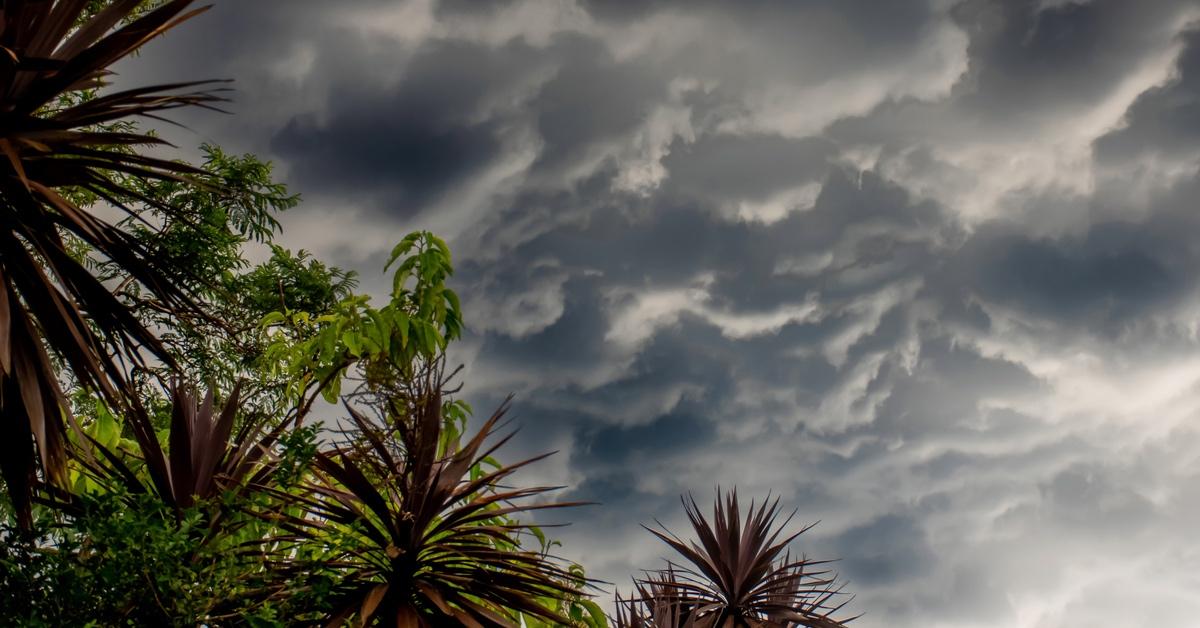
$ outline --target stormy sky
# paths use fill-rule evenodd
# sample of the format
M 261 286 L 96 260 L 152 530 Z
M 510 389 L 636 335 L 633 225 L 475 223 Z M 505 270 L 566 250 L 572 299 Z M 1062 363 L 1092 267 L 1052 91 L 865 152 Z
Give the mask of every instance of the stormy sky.
M 1200 149 L 1200 5 L 1194 0 L 352 0 L 218 0 L 215 7 L 121 67 L 122 83 L 213 77 L 236 79 L 232 116 L 181 114 L 191 131 L 167 130 L 184 149 L 209 141 L 269 158 L 305 203 L 285 216 L 283 242 L 361 272 L 367 290 L 386 285 L 380 269 L 390 247 L 411 228 L 431 228 L 451 241 L 470 332 L 453 357 L 466 364 L 466 394 L 481 413 L 513 391 L 521 433 L 505 458 L 557 449 L 528 479 L 570 485 L 563 497 L 603 503 L 573 513 L 562 553 L 627 591 L 630 574 L 660 566 L 667 549 L 638 526 L 656 519 L 683 532 L 679 495 L 690 490 L 704 505 L 718 484 L 799 508 L 797 522 L 821 521 L 797 546 L 812 557 L 838 559 L 862 627 L 1195 627 L 1200 613 Z

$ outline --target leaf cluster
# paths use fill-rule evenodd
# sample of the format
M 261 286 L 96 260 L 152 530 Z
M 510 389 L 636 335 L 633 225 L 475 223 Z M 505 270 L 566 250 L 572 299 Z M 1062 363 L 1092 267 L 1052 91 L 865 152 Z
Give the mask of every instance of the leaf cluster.
M 417 233 L 401 242 L 393 266 L 402 276 L 388 304 L 377 308 L 351 294 L 312 326 L 278 329 L 282 316 L 267 316 L 262 325 L 277 336 L 279 345 L 303 356 L 321 346 L 322 338 L 338 338 L 339 353 L 325 359 L 340 366 L 335 378 L 356 384 L 343 398 L 349 422 L 337 443 L 321 442 L 319 429 L 299 426 L 300 412 L 283 421 L 245 402 L 239 385 L 219 404 L 212 391 L 200 398 L 184 385 L 173 386 L 164 402 L 129 409 L 111 408 L 103 399 L 78 388 L 76 406 L 89 405 L 71 439 L 68 487 L 42 484 L 38 500 L 51 508 L 41 512 L 70 534 L 40 544 L 61 547 L 45 569 L 86 569 L 93 564 L 75 538 L 88 539 L 98 513 L 93 504 L 118 504 L 132 512 L 152 512 L 156 533 L 184 544 L 165 553 L 187 564 L 206 565 L 219 555 L 222 567 L 151 582 L 120 593 L 153 608 L 130 607 L 123 612 L 139 617 L 163 614 L 154 623 L 200 621 L 214 626 L 245 621 L 251 605 L 255 622 L 268 626 L 315 620 L 435 625 L 445 622 L 485 626 L 606 625 L 606 618 L 585 591 L 591 585 L 583 573 L 548 554 L 553 544 L 538 527 L 518 520 L 520 513 L 572 505 L 534 500 L 555 487 L 505 488 L 514 473 L 541 457 L 506 466 L 493 456 L 513 435 L 499 436 L 503 407 L 469 439 L 462 438 L 471 408 L 454 397 L 443 370 L 445 346 L 462 331 L 457 299 L 445 284 L 453 271 L 446 247 L 431 234 Z M 186 600 L 198 590 L 180 585 L 187 580 L 210 592 L 206 605 L 159 607 L 158 598 Z M 385 343 L 345 341 L 352 329 L 365 334 L 384 332 Z M 292 373 L 312 379 L 319 360 L 300 361 Z M 390 327 L 361 328 L 355 324 L 376 325 L 382 311 L 392 318 Z M 328 381 L 308 391 L 317 396 L 334 384 Z M 432 342 L 414 340 L 428 334 Z
M 229 614 L 250 621 L 260 612 L 239 602 L 250 590 L 247 574 L 253 567 L 227 547 L 206 541 L 203 505 L 183 510 L 179 519 L 163 510 L 154 496 L 107 492 L 82 497 L 79 513 L 66 524 L 48 518 L 39 520 L 32 529 L 20 530 L 7 523 L 0 525 L 0 592 L 6 625 L 57 627 L 62 626 L 195 626 L 195 619 Z
M 437 360 L 449 343 L 461 335 L 463 324 L 458 296 L 445 284 L 453 272 L 451 255 L 444 241 L 429 232 L 414 232 L 403 239 L 394 249 L 385 268 L 395 265 L 392 293 L 387 304 L 375 308 L 367 295 L 354 295 L 340 301 L 326 314 L 313 317 L 309 311 L 282 310 L 264 316 L 262 324 L 275 330 L 274 340 L 266 349 L 265 362 L 273 375 L 289 382 L 289 398 L 301 401 L 301 408 L 307 409 L 312 403 L 304 397 L 317 391 L 328 403 L 335 403 L 341 395 L 343 378 L 348 375 L 366 385 L 367 394 L 383 394 L 393 382 L 410 382 L 423 366 Z

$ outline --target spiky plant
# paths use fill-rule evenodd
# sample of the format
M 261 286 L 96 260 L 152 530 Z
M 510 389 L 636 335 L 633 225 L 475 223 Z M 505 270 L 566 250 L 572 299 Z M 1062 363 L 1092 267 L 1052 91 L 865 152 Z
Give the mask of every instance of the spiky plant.
M 521 548 L 519 539 L 532 528 L 511 518 L 534 510 L 573 506 L 578 504 L 528 502 L 558 487 L 507 488 L 502 483 L 516 471 L 546 456 L 539 456 L 516 464 L 488 466 L 491 454 L 506 443 L 512 434 L 493 440 L 508 405 L 501 406 L 466 443 L 443 441 L 442 397 L 436 389 L 431 394 L 408 398 L 400 409 L 393 399 L 390 424 L 383 426 L 347 405 L 356 439 L 338 449 L 316 454 L 317 480 L 306 497 L 291 497 L 305 506 L 305 513 L 280 517 L 277 524 L 295 533 L 288 540 L 300 542 L 300 547 L 286 547 L 284 562 L 301 553 L 305 542 L 336 548 L 323 564 L 335 566 L 340 582 L 329 625 L 339 625 L 356 615 L 360 624 L 405 627 L 454 625 L 471 626 L 516 626 L 521 613 L 564 626 L 572 621 L 538 600 L 583 595 L 581 579 L 544 553 Z M 300 575 L 310 570 L 310 566 L 299 561 L 289 567 Z
M 238 430 L 234 431 L 239 405 L 240 384 L 234 388 L 220 412 L 215 409 L 214 394 L 210 389 L 201 401 L 185 386 L 175 386 L 172 391 L 171 419 L 165 452 L 159 444 L 150 417 L 139 408 L 126 419 L 139 443 L 139 452 L 121 452 L 93 440 L 75 456 L 89 474 L 104 484 L 119 485 L 122 490 L 131 495 L 154 492 L 164 504 L 179 513 L 200 501 L 214 499 L 225 489 L 246 487 L 259 481 L 272 471 L 271 449 L 288 426 L 282 423 L 270 429 L 265 416 L 246 416 Z M 141 464 L 131 465 L 131 455 Z M 140 474 L 136 467 L 145 468 Z
M 776 526 L 780 514 L 778 499 L 762 503 L 757 509 L 752 502 L 743 522 L 735 489 L 723 496 L 718 492 L 711 521 L 703 515 L 691 497 L 682 501 L 698 541 L 686 542 L 670 532 L 645 527 L 684 558 L 687 564 L 668 563 L 668 568 L 647 573 L 647 577 L 635 581 L 636 594 L 629 600 L 618 599 L 617 626 L 628 628 L 787 628 L 791 627 L 840 628 L 851 619 L 838 620 L 833 617 L 846 603 L 834 604 L 839 592 L 834 574 L 821 566 L 828 561 L 792 560 L 786 548 L 811 525 L 787 536 L 781 536 L 795 513 Z
M 139 363 L 141 347 L 170 363 L 170 358 L 155 337 L 81 260 L 71 242 L 82 243 L 89 252 L 116 265 L 167 311 L 193 309 L 196 299 L 173 280 L 168 260 L 120 228 L 69 200 L 88 195 L 134 215 L 131 203 L 154 203 L 136 192 L 131 179 L 178 179 L 202 174 L 196 168 L 138 152 L 138 147 L 165 144 L 162 140 L 118 124 L 137 116 L 157 118 L 165 111 L 186 106 L 209 107 L 221 98 L 212 91 L 196 91 L 203 83 L 173 83 L 96 95 L 112 65 L 150 40 L 204 9 L 186 11 L 192 0 L 172 0 L 145 12 L 141 0 L 114 0 L 95 13 L 90 0 L 5 0 L 0 6 L 0 427 L 0 472 L 21 522 L 28 523 L 32 480 L 40 466 L 44 477 L 55 482 L 65 479 L 65 402 L 57 376 L 59 365 L 65 366 L 79 383 L 119 406 L 131 401 L 125 382 L 127 366 Z
M 646 578 L 635 582 L 635 595 L 629 599 L 623 599 L 618 591 L 616 595 L 616 622 L 617 627 L 640 628 L 651 628 L 685 626 L 692 608 L 688 598 L 670 584 L 676 581 L 677 575 L 672 565 L 660 571 L 647 573 Z

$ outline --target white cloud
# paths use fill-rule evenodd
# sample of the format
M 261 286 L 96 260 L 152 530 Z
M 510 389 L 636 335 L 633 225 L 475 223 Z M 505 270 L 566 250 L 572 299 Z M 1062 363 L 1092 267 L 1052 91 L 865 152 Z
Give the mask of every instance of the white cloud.
M 817 134 L 830 124 L 842 118 L 865 114 L 885 101 L 907 98 L 929 101 L 944 99 L 967 70 L 967 35 L 946 18 L 930 27 L 915 54 L 894 58 L 893 63 L 870 68 L 858 68 L 841 75 L 807 82 L 802 75 L 797 82 L 783 81 L 752 87 L 746 97 L 747 113 L 724 121 L 718 128 L 725 132 L 758 133 L 765 132 L 800 138 Z
M 777 332 L 784 324 L 814 320 L 820 317 L 821 312 L 814 298 L 810 297 L 802 301 L 781 306 L 775 310 L 754 312 L 738 312 L 715 306 L 708 291 L 713 279 L 709 273 L 696 278 L 690 286 L 682 288 L 638 290 L 615 288 L 608 294 L 608 301 L 613 304 L 610 327 L 604 339 L 628 350 L 635 349 L 663 327 L 675 324 L 683 314 L 696 315 L 719 328 L 724 336 L 735 340 Z
M 783 190 L 764 200 L 758 201 L 743 200 L 737 203 L 737 218 L 747 221 L 753 221 L 768 224 L 780 221 L 793 211 L 804 211 L 813 207 L 823 186 L 816 182 L 810 182 L 799 186 Z
M 940 116 L 930 121 L 952 131 L 934 131 L 926 137 L 914 137 L 912 144 L 879 162 L 880 171 L 920 197 L 932 199 L 955 212 L 968 224 L 974 225 L 993 219 L 1024 221 L 1038 233 L 1055 235 L 1086 228 L 1092 217 L 1087 206 L 1057 206 L 1050 212 L 1028 199 L 1048 195 L 1087 199 L 1097 190 L 1100 173 L 1093 160 L 1093 141 L 1122 125 L 1125 112 L 1140 94 L 1171 79 L 1181 47 L 1175 32 L 1165 32 L 1160 49 L 1149 51 L 1134 70 L 1109 87 L 1105 96 L 1082 109 L 1034 110 L 1025 115 L 1017 114 L 1020 125 L 1007 124 L 1001 129 L 992 129 L 958 118 L 971 112 L 960 113 L 947 104 Z M 1156 176 L 1165 176 L 1172 171 L 1158 170 Z M 1102 214 L 1096 218 L 1112 218 L 1111 214 Z

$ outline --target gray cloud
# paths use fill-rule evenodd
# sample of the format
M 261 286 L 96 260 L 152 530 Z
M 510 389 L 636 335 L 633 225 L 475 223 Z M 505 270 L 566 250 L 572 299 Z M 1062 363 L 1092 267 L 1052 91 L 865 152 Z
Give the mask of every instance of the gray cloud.
M 481 104 L 503 87 L 497 77 L 509 79 L 536 64 L 536 58 L 520 45 L 498 50 L 462 43 L 439 43 L 418 50 L 411 59 L 402 85 L 380 85 L 353 80 L 333 87 L 331 110 L 319 119 L 316 114 L 295 115 L 271 138 L 271 151 L 289 165 L 290 171 L 320 194 L 376 197 L 375 202 L 400 215 L 416 213 L 450 188 L 457 186 L 502 155 L 504 117 L 491 117 L 479 121 Z
M 920 577 L 929 571 L 935 560 L 920 521 L 912 517 L 893 514 L 886 514 L 862 525 L 856 526 L 841 534 L 836 544 L 842 555 L 850 557 L 843 561 L 846 575 L 856 581 L 867 585 L 883 582 L 893 583 Z
M 670 2 L 497 1 L 485 3 L 370 0 L 349 7 L 314 1 L 235 3 L 220 0 L 213 12 L 127 67 L 123 81 L 169 76 L 185 60 L 198 74 L 239 78 L 236 117 L 187 119 L 203 137 L 270 156 L 308 203 L 287 218 L 287 239 L 373 274 L 381 254 L 408 228 L 431 227 L 451 236 L 471 332 L 460 350 L 469 397 L 481 411 L 515 390 L 521 432 L 508 456 L 561 450 L 531 475 L 570 486 L 568 498 L 601 501 L 560 532 L 568 555 L 622 586 L 637 569 L 657 566 L 664 550 L 637 526 L 655 520 L 682 530 L 681 492 L 706 501 L 717 483 L 798 506 L 798 522 L 822 521 L 796 549 L 818 557 L 840 557 L 864 626 L 1191 626 L 1200 598 L 1189 584 L 1200 561 L 1190 547 L 1200 504 L 1193 461 L 1200 450 L 1196 283 L 1200 151 L 1196 110 L 1200 10 L 1188 1 Z
M 1196 159 L 1198 134 L 1195 121 L 1200 110 L 1200 31 L 1191 31 L 1180 37 L 1184 49 L 1177 62 L 1176 74 L 1168 83 L 1143 92 L 1125 113 L 1125 126 L 1097 139 L 1095 146 L 1098 160 L 1112 162 L 1120 162 L 1144 153 L 1164 153 L 1168 155 Z

